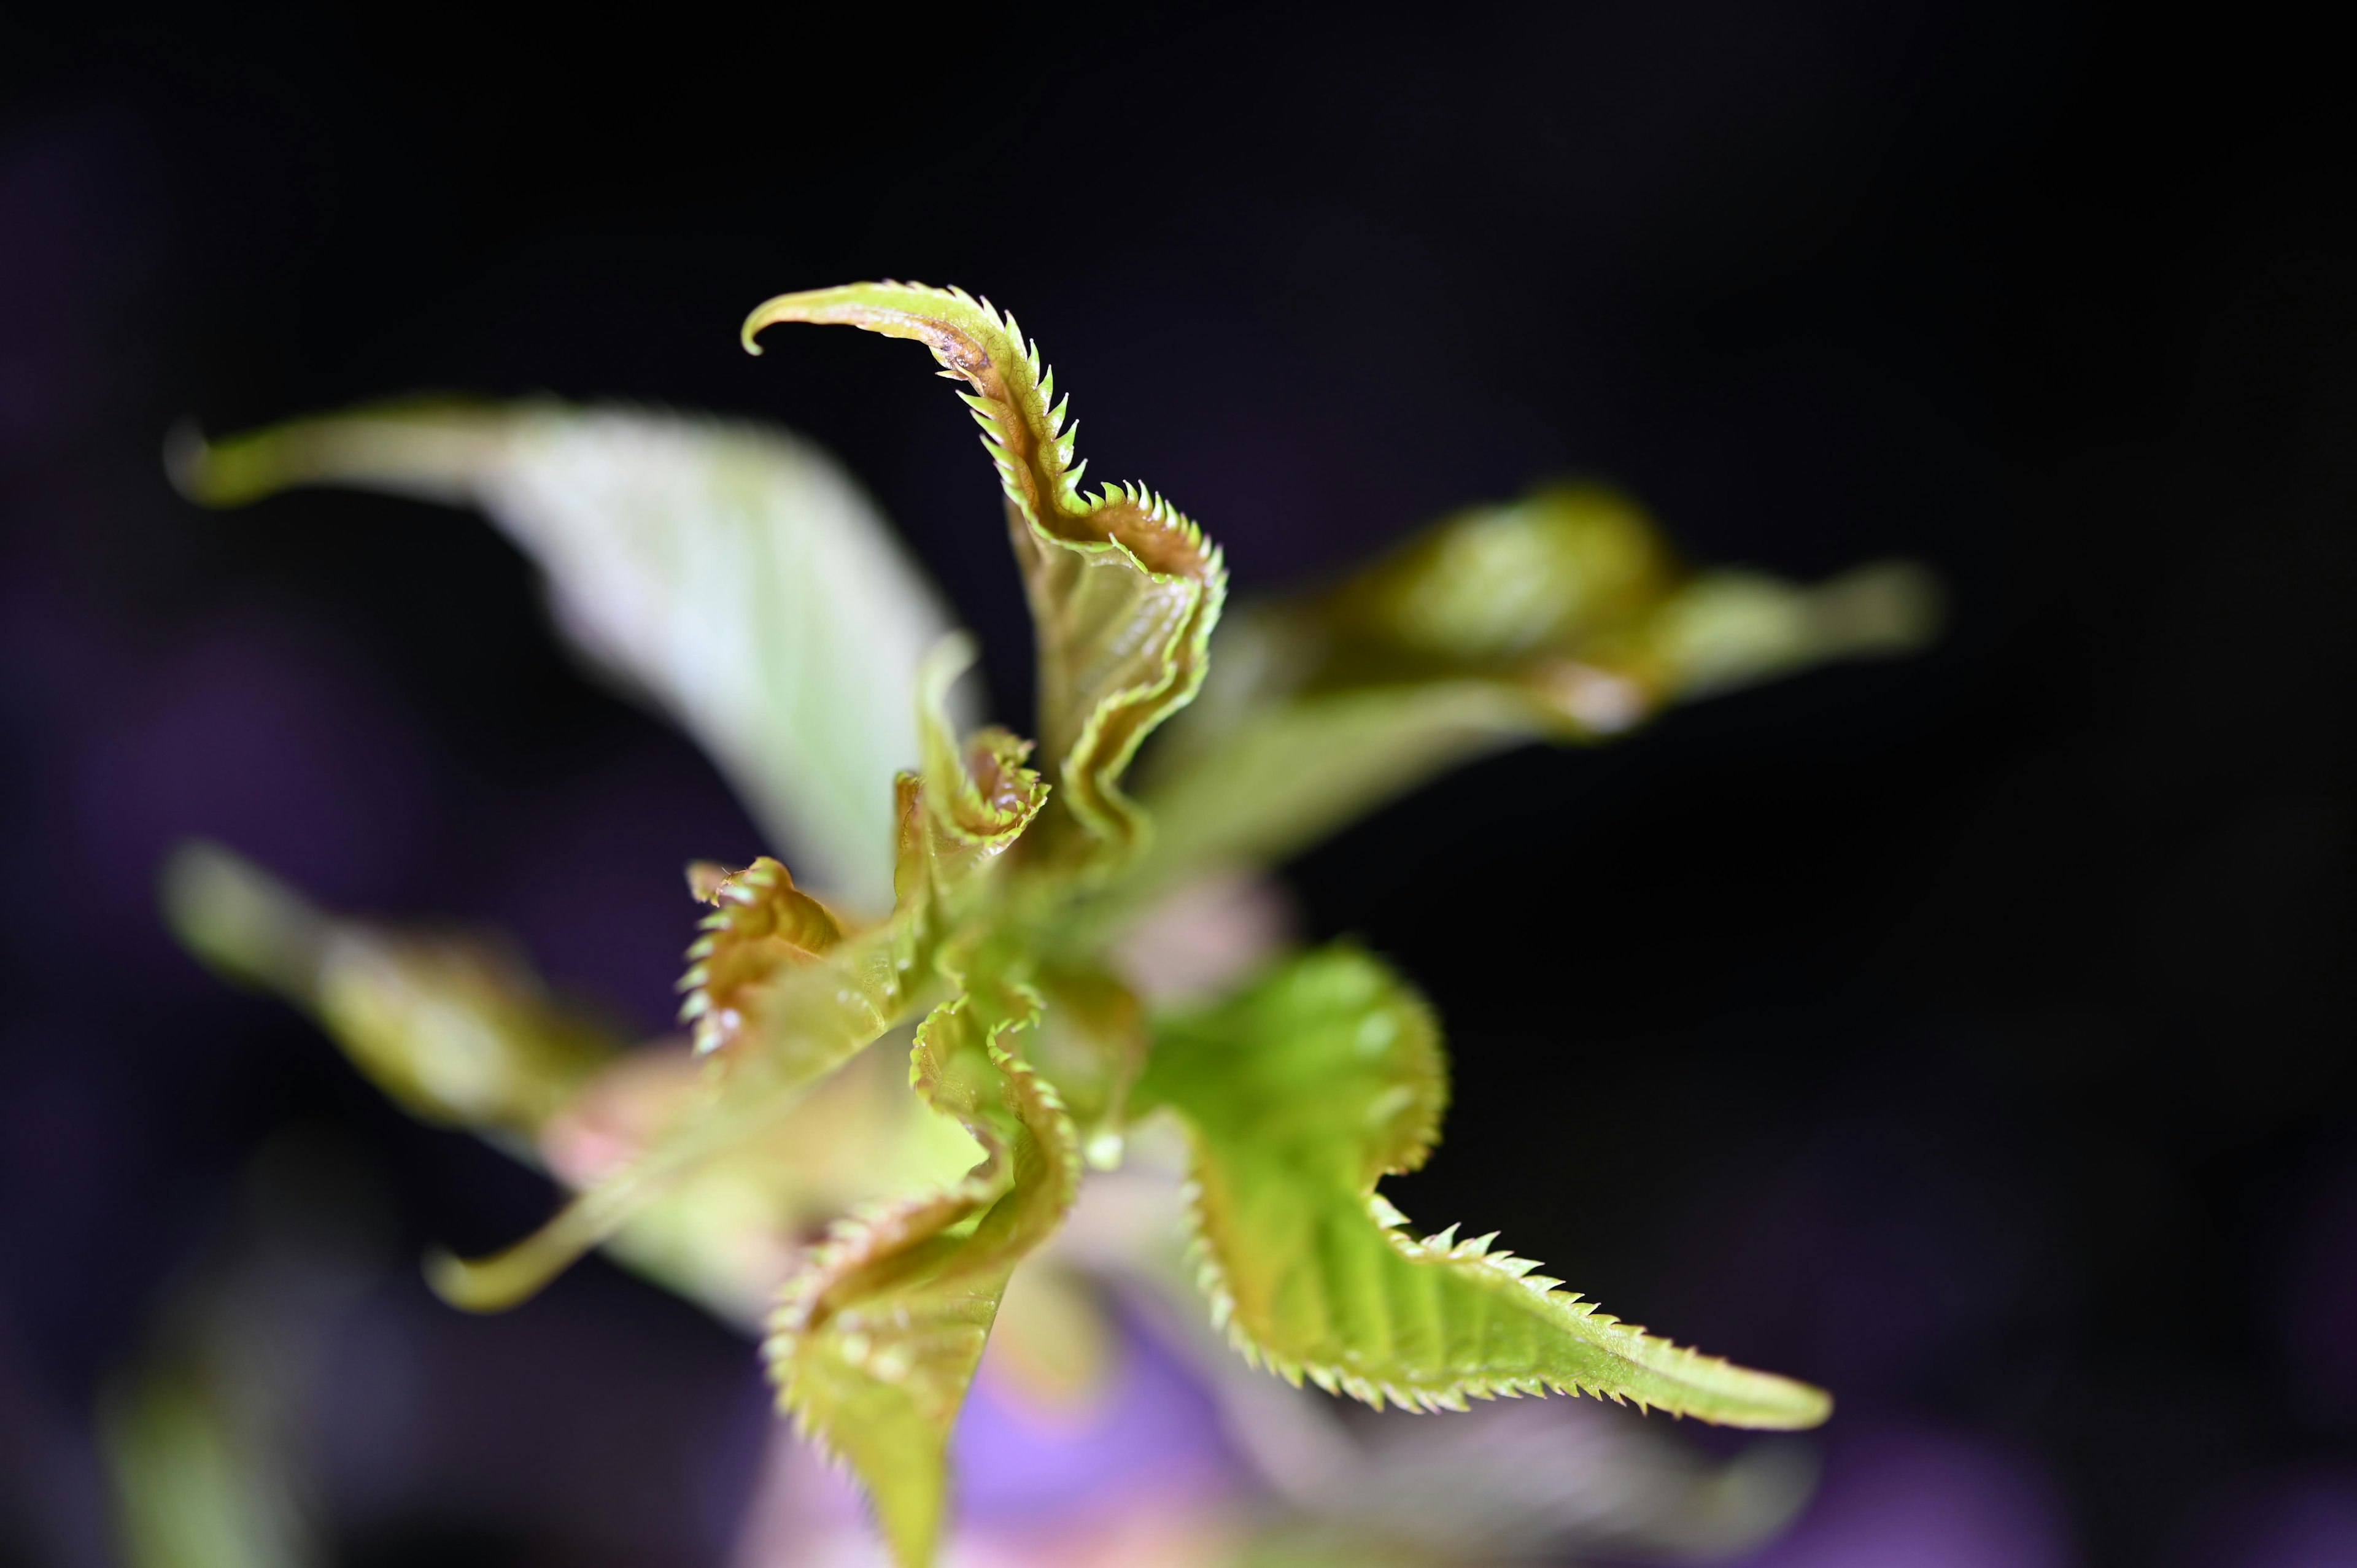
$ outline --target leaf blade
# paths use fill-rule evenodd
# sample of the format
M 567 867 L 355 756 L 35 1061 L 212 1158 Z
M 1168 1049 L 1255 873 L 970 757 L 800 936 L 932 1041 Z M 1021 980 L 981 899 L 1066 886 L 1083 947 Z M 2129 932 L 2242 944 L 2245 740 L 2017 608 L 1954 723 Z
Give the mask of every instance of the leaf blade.
M 174 471 L 184 491 L 210 506 L 239 505 L 292 487 L 339 484 L 481 510 L 543 568 L 559 629 L 589 661 L 674 718 L 712 757 L 770 834 L 820 885 L 870 910 L 890 905 L 889 779 L 918 758 L 910 701 L 921 657 L 953 624 L 945 607 L 855 481 L 825 452 L 783 430 L 626 408 L 408 401 L 310 418 L 175 451 Z
M 1139 797 L 1158 829 L 1151 854 L 1130 875 L 1133 893 L 1152 893 L 1201 868 L 1276 861 L 1451 767 L 1533 739 L 1582 745 L 1611 739 L 1676 703 L 1714 695 L 1833 660 L 1895 655 L 1922 646 L 1938 621 L 1937 590 L 1920 567 L 1886 562 L 1805 588 L 1754 573 L 1695 572 L 1678 562 L 1650 519 L 1628 499 L 1598 486 L 1548 486 L 1512 503 L 1469 509 L 1436 523 L 1332 589 L 1250 607 L 1222 632 L 1216 674 L 1144 770 Z
M 784 1292 L 764 1346 L 781 1403 L 806 1434 L 844 1456 L 866 1486 L 896 1561 L 909 1568 L 930 1563 L 941 1528 L 947 1491 L 947 1443 L 1014 1267 L 1054 1231 L 1076 1197 L 1081 1175 L 1077 1134 L 1050 1086 L 1007 1047 L 1039 1019 L 1038 996 L 1021 988 L 985 984 L 942 1004 L 921 1026 L 911 1054 L 911 1084 L 929 1105 L 957 1121 L 985 1149 L 985 1159 L 955 1185 L 916 1196 L 841 1226 Z
M 1580 1391 L 1729 1424 L 1779 1429 L 1816 1425 L 1831 1410 L 1823 1392 L 1782 1377 L 1741 1369 L 1620 1324 L 1482 1239 L 1413 1238 L 1374 1186 L 1382 1175 L 1417 1168 L 1432 1149 L 1448 1094 L 1437 1032 L 1421 1001 L 1364 952 L 1340 946 L 1294 960 L 1230 1004 L 1165 1026 L 1137 1096 L 1178 1111 L 1193 1146 L 1191 1201 L 1203 1265 L 1200 1281 L 1239 1349 L 1290 1380 L 1411 1409 L 1459 1408 L 1467 1397 Z

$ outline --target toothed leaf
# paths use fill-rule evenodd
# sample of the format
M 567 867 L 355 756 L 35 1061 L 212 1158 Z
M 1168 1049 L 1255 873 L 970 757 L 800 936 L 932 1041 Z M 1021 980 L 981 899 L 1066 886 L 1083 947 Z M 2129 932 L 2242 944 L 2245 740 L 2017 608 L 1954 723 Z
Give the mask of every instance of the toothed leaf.
M 819 885 L 871 911 L 889 904 L 889 779 L 918 758 L 910 701 L 920 658 L 951 626 L 950 615 L 857 486 L 824 452 L 782 431 L 650 412 L 545 403 L 384 404 L 287 424 L 176 454 L 182 488 L 208 504 L 234 505 L 294 486 L 328 484 L 372 489 L 481 509 L 545 571 L 558 624 L 588 658 L 674 717 L 716 760 L 767 829 Z
M 1438 524 L 1332 590 L 1247 610 L 1221 637 L 1219 673 L 1146 771 L 1140 796 L 1157 824 L 1152 862 L 1136 872 L 1141 885 L 1161 885 L 1201 865 L 1278 860 L 1451 766 L 1523 741 L 1599 741 L 1638 725 L 1668 703 L 1714 693 L 1834 659 L 1895 653 L 1921 644 L 1937 615 L 1928 577 L 1911 565 L 1870 566 L 1812 589 L 1747 573 L 1695 574 L 1679 563 L 1642 511 L 1602 488 L 1557 486 L 1505 505 L 1474 509 Z
M 1293 961 L 1226 1004 L 1165 1025 L 1137 1096 L 1139 1104 L 1168 1103 L 1189 1130 L 1206 1286 L 1241 1349 L 1297 1382 L 1305 1377 L 1379 1405 L 1387 1400 L 1409 1408 L 1460 1408 L 1467 1395 L 1582 1391 L 1739 1426 L 1790 1428 L 1816 1425 L 1830 1410 L 1824 1393 L 1788 1379 L 1734 1367 L 1625 1326 L 1552 1287 L 1557 1283 L 1476 1242 L 1416 1241 L 1373 1185 L 1382 1175 L 1420 1165 L 1435 1139 L 1447 1092 L 1438 1032 L 1422 1002 L 1372 956 L 1340 946 Z
M 1151 493 L 1127 485 L 1082 493 L 1061 403 L 1051 404 L 1052 381 L 1012 319 L 960 291 L 884 282 L 781 295 L 757 308 L 744 327 L 748 347 L 763 328 L 780 322 L 841 323 L 925 343 L 939 363 L 974 390 L 968 398 L 1003 483 L 1016 554 L 1026 582 L 1039 649 L 1039 728 L 1059 790 L 1059 837 L 1085 841 L 1064 851 L 1103 864 L 1134 854 L 1149 831 L 1144 815 L 1121 789 L 1122 776 L 1145 736 L 1194 697 L 1207 669 L 1208 641 L 1224 599 L 1226 574 L 1218 551 L 1196 526 Z
M 1007 1048 L 1038 1020 L 1038 997 L 1019 988 L 985 985 L 939 1007 L 920 1028 L 911 1056 L 910 1082 L 929 1105 L 957 1121 L 982 1145 L 985 1157 L 961 1181 L 841 1225 L 784 1292 L 765 1346 L 782 1403 L 808 1433 L 849 1462 L 866 1487 L 897 1561 L 908 1568 L 931 1562 L 946 1499 L 946 1444 L 1015 1264 L 1052 1233 L 1076 1196 L 1081 1168 L 1073 1127 L 1051 1088 Z
M 897 781 L 899 900 L 890 918 L 855 934 L 824 940 L 832 917 L 795 889 L 784 867 L 770 861 L 730 876 L 701 870 L 692 880 L 711 887 L 724 905 L 693 949 L 687 983 L 699 1046 L 714 1058 L 714 1070 L 698 1085 L 698 1101 L 631 1161 L 577 1196 L 537 1232 L 497 1254 L 468 1261 L 437 1256 L 430 1274 L 438 1294 L 468 1310 L 502 1310 L 528 1297 L 591 1249 L 611 1239 L 652 1200 L 711 1160 L 771 1133 L 815 1087 L 880 1036 L 920 1015 L 943 989 L 934 961 L 942 936 L 931 850 L 936 832 L 917 776 L 904 773 Z
M 955 895 L 990 866 L 1027 832 L 1047 800 L 1050 789 L 1035 771 L 1024 767 L 1033 744 L 997 726 L 986 726 L 960 742 L 948 700 L 956 680 L 975 660 L 972 640 L 961 634 L 945 640 L 930 654 L 920 673 L 919 710 L 922 779 L 931 823 L 931 873 L 940 894 Z
M 759 1012 L 768 999 L 768 984 L 784 972 L 814 964 L 842 941 L 841 928 L 829 909 L 796 886 L 786 866 L 766 855 L 740 871 L 731 872 L 702 863 L 691 868 L 692 887 L 715 911 L 700 923 L 704 933 L 690 948 L 691 967 L 682 984 L 688 993 L 681 1016 L 693 1024 L 697 1052 L 710 1053 L 744 1036 L 765 1033 Z

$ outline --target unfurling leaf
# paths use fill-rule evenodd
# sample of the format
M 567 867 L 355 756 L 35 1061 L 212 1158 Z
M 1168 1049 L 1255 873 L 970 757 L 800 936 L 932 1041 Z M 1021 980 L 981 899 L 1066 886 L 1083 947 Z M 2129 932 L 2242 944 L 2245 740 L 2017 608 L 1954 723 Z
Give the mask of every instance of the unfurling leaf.
M 209 505 L 236 505 L 290 487 L 324 484 L 367 488 L 483 510 L 545 572 L 557 623 L 589 659 L 672 714 L 712 756 L 769 832 L 822 886 L 869 912 L 889 903 L 891 778 L 918 758 L 911 701 L 919 660 L 951 627 L 950 615 L 856 482 L 823 451 L 784 431 L 643 411 L 537 403 L 394 403 L 290 423 L 173 454 L 181 488 Z
M 1631 729 L 1674 702 L 1704 696 L 1830 660 L 1892 654 L 1921 646 L 1937 618 L 1936 593 L 1921 569 L 1897 563 L 1865 568 L 1812 589 L 1747 573 L 1695 573 L 1679 563 L 1648 518 L 1628 499 L 1598 486 L 1555 486 L 1507 505 L 1474 509 L 1439 523 L 1331 590 L 1246 610 L 1221 636 L 1218 673 L 1148 766 L 1139 794 L 1157 826 L 1153 855 L 1135 874 L 1140 892 L 1160 887 L 1204 865 L 1276 861 L 1452 766 L 1529 739 L 1594 741 Z
M 688 993 L 681 1018 L 693 1024 L 698 1054 L 712 1052 L 748 1030 L 748 1010 L 759 1008 L 765 983 L 784 972 L 813 964 L 843 940 L 840 926 L 824 905 L 798 889 L 784 865 L 766 856 L 735 873 L 700 862 L 690 868 L 692 890 L 716 908 L 700 923 L 705 933 L 687 950 L 692 964 L 680 984 Z
M 312 1015 L 361 1069 L 413 1114 L 432 1122 L 527 1138 L 619 1050 L 623 1041 L 578 1010 L 559 1003 L 506 945 L 482 939 L 425 933 L 329 916 L 260 868 L 218 845 L 192 842 L 167 862 L 162 888 L 166 916 L 183 941 L 207 961 L 235 978 L 266 987 Z
M 1008 1048 L 1038 1022 L 1039 997 L 1019 985 L 980 984 L 937 1008 L 920 1028 L 911 1055 L 911 1084 L 929 1105 L 957 1121 L 983 1147 L 985 1157 L 962 1181 L 842 1224 L 784 1292 L 766 1345 L 781 1402 L 805 1431 L 843 1456 L 866 1483 L 897 1561 L 909 1568 L 931 1562 L 946 1496 L 946 1445 L 1014 1266 L 1051 1234 L 1076 1197 L 1081 1172 L 1075 1132 L 1053 1090 Z
M 1039 723 L 1065 823 L 1089 842 L 1061 851 L 1107 865 L 1134 854 L 1149 832 L 1146 820 L 1121 789 L 1122 777 L 1143 738 L 1196 694 L 1207 668 L 1209 639 L 1224 598 L 1226 577 L 1220 553 L 1195 525 L 1149 490 L 1124 483 L 1084 495 L 1064 403 L 1055 401 L 1053 379 L 1011 318 L 961 291 L 884 282 L 781 295 L 755 309 L 744 327 L 748 348 L 764 328 L 782 322 L 841 323 L 923 342 L 946 372 L 974 389 L 967 398 L 1003 482 L 1014 545 L 1033 614 L 1039 661 Z
M 1168 1103 L 1189 1130 L 1205 1285 L 1237 1346 L 1289 1379 L 1412 1409 L 1462 1408 L 1466 1396 L 1580 1391 L 1732 1425 L 1792 1429 L 1818 1424 L 1831 1409 L 1824 1392 L 1788 1379 L 1735 1367 L 1617 1322 L 1481 1238 L 1459 1242 L 1450 1231 L 1418 1241 L 1373 1187 L 1382 1175 L 1417 1168 L 1434 1143 L 1447 1092 L 1437 1030 L 1423 1003 L 1372 957 L 1345 946 L 1295 960 L 1226 1004 L 1169 1023 L 1160 1031 L 1137 1103 Z
M 629 1164 L 580 1194 L 538 1232 L 500 1253 L 472 1262 L 437 1258 L 433 1281 L 445 1298 L 471 1310 L 502 1310 L 535 1292 L 698 1165 L 770 1133 L 815 1087 L 877 1038 L 920 1015 L 944 989 L 937 961 L 956 898 L 1032 819 L 1045 796 L 1037 778 L 1018 768 L 1020 744 L 985 730 L 963 753 L 943 745 L 947 687 L 960 667 L 954 642 L 930 663 L 922 685 L 928 764 L 946 787 L 932 792 L 915 773 L 897 779 L 896 908 L 888 919 L 846 936 L 830 911 L 797 889 L 784 865 L 767 860 L 737 875 L 693 866 L 690 884 L 706 889 L 719 907 L 691 950 L 684 1014 L 694 1021 L 698 1047 L 715 1058 L 699 1103 Z M 986 790 L 973 767 L 988 768 Z
M 580 1194 L 537 1232 L 496 1255 L 465 1261 L 436 1255 L 429 1273 L 437 1294 L 468 1311 L 500 1311 L 530 1296 L 587 1252 L 611 1239 L 647 1205 L 705 1162 L 769 1134 L 819 1084 L 874 1040 L 919 1015 L 940 991 L 931 959 L 939 939 L 929 886 L 904 899 L 889 918 L 854 935 L 826 938 L 833 917 L 796 890 L 783 866 L 766 861 L 742 873 L 708 879 L 721 908 L 692 950 L 687 1007 L 713 1065 L 697 1088 L 697 1101 L 634 1158 Z M 902 776 L 903 812 L 920 820 L 923 814 L 912 777 Z
M 961 742 L 954 728 L 949 697 L 956 680 L 974 662 L 975 651 L 970 639 L 957 633 L 932 650 L 920 672 L 918 714 L 922 762 L 920 772 L 931 824 L 929 844 L 938 892 L 961 890 L 1023 836 L 1049 798 L 1049 786 L 1025 766 L 1033 744 L 996 725 L 986 726 Z

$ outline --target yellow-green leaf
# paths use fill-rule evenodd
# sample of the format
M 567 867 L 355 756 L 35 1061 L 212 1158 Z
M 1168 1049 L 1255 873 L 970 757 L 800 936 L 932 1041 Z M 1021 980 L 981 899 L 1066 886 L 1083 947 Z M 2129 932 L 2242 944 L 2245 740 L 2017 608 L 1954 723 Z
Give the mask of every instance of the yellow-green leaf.
M 704 933 L 687 950 L 691 966 L 679 984 L 687 993 L 681 1018 L 694 1026 L 696 1051 L 708 1054 L 743 1036 L 771 1033 L 761 1015 L 779 975 L 817 963 L 843 941 L 840 925 L 824 905 L 798 888 L 785 865 L 766 855 L 737 872 L 699 862 L 690 867 L 691 888 L 716 909 L 700 923 Z
M 1126 483 L 1083 494 L 1066 413 L 1035 344 L 1026 344 L 1014 319 L 959 290 L 882 282 L 780 295 L 757 307 L 744 327 L 747 348 L 766 327 L 783 322 L 840 323 L 923 342 L 947 373 L 974 388 L 967 397 L 1003 484 L 1013 542 L 1031 607 L 1039 654 L 1039 724 L 1066 822 L 1085 836 L 1084 858 L 1102 864 L 1130 855 L 1144 842 L 1148 823 L 1120 787 L 1123 775 L 1144 737 L 1195 695 L 1207 669 L 1209 639 L 1224 598 L 1226 577 L 1220 553 L 1200 529 L 1150 490 Z
M 708 1161 L 770 1133 L 816 1086 L 874 1040 L 919 1015 L 941 988 L 932 962 L 938 940 L 929 887 L 920 885 L 887 920 L 851 935 L 823 938 L 834 923 L 824 909 L 795 890 L 782 865 L 768 862 L 706 883 L 722 907 L 691 952 L 689 1012 L 712 1061 L 695 1099 L 638 1157 L 574 1197 L 539 1231 L 499 1253 L 468 1262 L 437 1256 L 430 1275 L 439 1294 L 468 1310 L 500 1311 L 528 1297 L 591 1249 L 611 1239 L 651 1200 Z M 921 794 L 912 775 L 900 779 L 903 843 L 922 831 Z
M 931 1563 L 946 1500 L 946 1445 L 1014 1266 L 1054 1231 L 1077 1193 L 1081 1167 L 1073 1126 L 1052 1089 L 1008 1048 L 1038 1018 L 1038 997 L 1018 988 L 982 985 L 937 1008 L 920 1029 L 911 1056 L 911 1084 L 929 1105 L 957 1121 L 983 1147 L 985 1158 L 955 1185 L 919 1195 L 841 1225 L 784 1292 L 765 1346 L 782 1403 L 805 1432 L 847 1460 L 867 1488 L 897 1562 L 916 1568 Z
M 1227 1004 L 1165 1025 L 1137 1100 L 1175 1109 L 1190 1133 L 1197 1233 L 1214 1314 L 1243 1352 L 1293 1380 L 1410 1409 L 1462 1408 L 1467 1396 L 1578 1391 L 1738 1426 L 1798 1429 L 1822 1423 L 1831 1407 L 1823 1391 L 1785 1378 L 1736 1367 L 1621 1324 L 1481 1238 L 1460 1241 L 1449 1231 L 1419 1240 L 1374 1187 L 1381 1175 L 1416 1168 L 1433 1145 L 1447 1093 L 1438 1031 L 1423 1002 L 1368 954 L 1342 946 L 1297 959 Z

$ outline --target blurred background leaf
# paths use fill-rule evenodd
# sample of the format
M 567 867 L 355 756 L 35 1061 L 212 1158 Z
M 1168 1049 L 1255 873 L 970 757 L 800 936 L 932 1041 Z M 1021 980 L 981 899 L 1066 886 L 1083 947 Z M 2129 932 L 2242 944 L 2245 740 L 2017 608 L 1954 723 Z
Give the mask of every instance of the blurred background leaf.
M 298 420 L 212 444 L 180 436 L 170 453 L 175 478 L 194 499 L 237 506 L 295 486 L 345 485 L 483 509 L 546 573 L 557 626 L 602 672 L 672 716 L 711 755 L 805 878 L 872 912 L 889 908 L 891 883 L 890 779 L 918 760 L 913 714 L 917 664 L 951 627 L 946 610 L 861 488 L 823 450 L 778 428 L 617 408 L 572 408 L 548 402 L 501 407 L 415 401 Z

